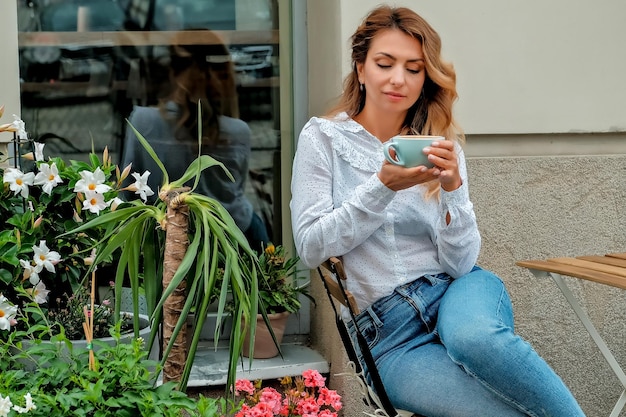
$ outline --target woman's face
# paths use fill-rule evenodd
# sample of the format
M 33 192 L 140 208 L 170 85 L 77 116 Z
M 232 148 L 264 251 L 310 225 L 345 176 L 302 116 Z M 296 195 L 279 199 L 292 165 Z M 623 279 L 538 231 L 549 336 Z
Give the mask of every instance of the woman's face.
M 395 113 L 406 113 L 411 106 L 416 102 L 420 95 L 425 81 L 425 63 L 421 43 L 416 39 L 397 29 L 390 29 L 379 32 L 373 39 L 364 63 L 357 64 L 358 81 L 365 86 L 366 95 L 364 111 L 370 112 Z

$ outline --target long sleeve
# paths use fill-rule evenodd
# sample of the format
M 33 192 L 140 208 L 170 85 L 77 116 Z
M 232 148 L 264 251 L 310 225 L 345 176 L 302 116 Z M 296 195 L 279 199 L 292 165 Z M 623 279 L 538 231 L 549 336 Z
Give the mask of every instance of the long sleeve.
M 393 197 L 395 193 L 382 184 L 375 173 L 370 175 L 367 181 L 357 186 L 352 197 L 343 201 L 339 207 L 335 207 L 333 196 L 335 168 L 333 162 L 333 151 L 330 138 L 326 137 L 316 126 L 308 125 L 303 130 L 300 136 L 293 166 L 291 213 L 296 247 L 303 262 L 310 267 L 315 267 L 330 256 L 341 256 L 365 241 L 385 220 L 384 210 Z
M 481 238 L 478 229 L 472 203 L 469 197 L 469 191 L 467 173 L 464 153 L 461 148 L 457 145 L 459 168 L 463 183 L 461 187 L 451 192 L 441 191 L 440 216 L 437 226 L 437 244 L 439 259 L 443 271 L 454 277 L 460 276 L 470 271 L 476 263 L 481 248 Z M 446 224 L 446 213 L 450 215 L 450 223 Z

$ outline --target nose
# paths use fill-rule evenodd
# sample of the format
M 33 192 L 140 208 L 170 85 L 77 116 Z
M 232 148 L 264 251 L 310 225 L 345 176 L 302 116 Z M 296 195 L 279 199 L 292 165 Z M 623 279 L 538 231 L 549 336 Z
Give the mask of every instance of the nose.
M 397 66 L 392 69 L 390 77 L 390 83 L 395 86 L 403 85 L 405 81 L 405 77 L 404 68 L 400 67 L 401 66 Z

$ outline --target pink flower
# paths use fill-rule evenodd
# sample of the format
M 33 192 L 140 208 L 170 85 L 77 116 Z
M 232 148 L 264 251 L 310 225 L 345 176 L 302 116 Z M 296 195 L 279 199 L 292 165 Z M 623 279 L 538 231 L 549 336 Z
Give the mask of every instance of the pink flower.
M 316 370 L 307 370 L 299 377 L 293 378 L 289 376 L 280 380 L 282 388 L 278 390 L 268 387 L 261 389 L 258 380 L 255 384 L 247 380 L 238 380 L 235 384 L 235 395 L 245 395 L 242 407 L 235 415 L 235 417 L 337 417 L 337 412 L 342 408 L 341 397 L 336 391 L 328 389 L 325 385 L 325 378 Z
M 282 395 L 278 391 L 270 387 L 266 387 L 261 391 L 261 395 L 259 401 L 264 403 L 268 405 L 271 409 L 274 415 L 279 413 L 281 408 L 282 404 L 281 405 Z
M 321 408 L 319 406 L 313 397 L 309 397 L 300 401 L 297 405 L 296 409 L 298 413 L 304 416 L 306 414 L 317 414 Z
M 321 387 L 319 391 L 319 396 L 317 401 L 319 405 L 328 405 L 332 407 L 337 411 L 338 411 L 342 408 L 341 397 L 335 390 L 331 390 L 325 387 Z
M 304 382 L 306 387 L 325 387 L 325 378 L 316 370 L 309 369 L 303 372 L 302 374 L 304 378 Z
M 263 402 L 260 402 L 250 409 L 247 415 L 247 416 L 252 417 L 272 417 L 275 415 L 274 414 L 271 408 L 268 404 Z
M 239 412 L 235 414 L 235 417 L 245 417 L 249 411 L 250 409 L 250 408 L 247 404 L 243 404 Z
M 235 395 L 240 395 L 240 392 L 245 392 L 250 395 L 251 395 L 255 392 L 254 386 L 251 381 L 243 379 L 239 380 L 237 380 L 235 384 Z

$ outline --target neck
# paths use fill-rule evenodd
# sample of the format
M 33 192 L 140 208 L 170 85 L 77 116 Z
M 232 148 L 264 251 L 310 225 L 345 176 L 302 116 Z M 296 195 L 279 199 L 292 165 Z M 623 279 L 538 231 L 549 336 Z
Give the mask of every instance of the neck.
M 353 118 L 353 119 L 363 126 L 366 130 L 377 138 L 382 142 L 386 142 L 391 138 L 401 133 L 403 123 L 405 116 L 404 114 L 372 114 L 372 112 L 367 112 L 367 107 L 363 109 L 364 110 Z

